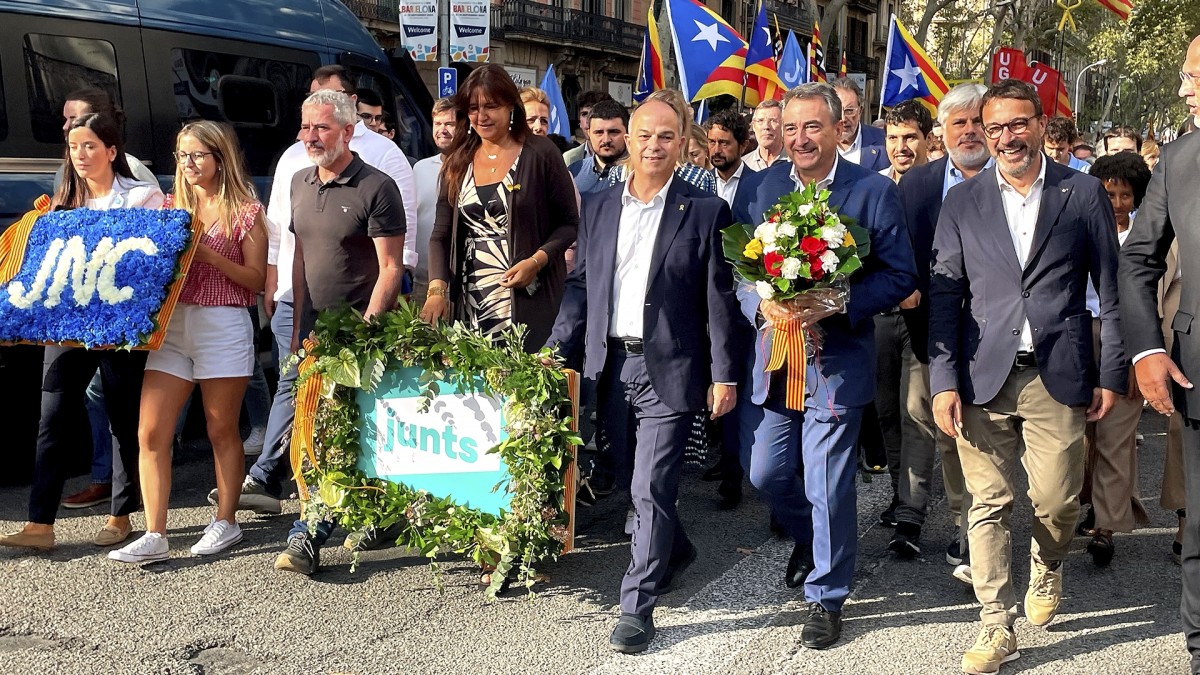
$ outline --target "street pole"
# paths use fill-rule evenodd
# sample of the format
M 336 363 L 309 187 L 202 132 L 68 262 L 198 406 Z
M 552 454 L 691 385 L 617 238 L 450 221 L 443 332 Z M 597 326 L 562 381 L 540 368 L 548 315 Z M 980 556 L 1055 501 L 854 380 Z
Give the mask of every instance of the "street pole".
M 1107 59 L 1103 59 L 1088 65 L 1081 69 L 1076 78 L 1075 91 L 1075 97 L 1073 103 L 1073 109 L 1075 113 L 1076 123 L 1077 128 L 1079 128 L 1079 122 L 1081 115 L 1081 88 L 1082 78 L 1086 71 L 1095 67 L 1101 66 L 1107 63 Z
M 440 41 L 439 50 L 441 67 L 450 67 L 450 57 L 449 53 L 450 45 L 450 0 L 439 0 L 439 14 L 444 8 L 440 23 Z

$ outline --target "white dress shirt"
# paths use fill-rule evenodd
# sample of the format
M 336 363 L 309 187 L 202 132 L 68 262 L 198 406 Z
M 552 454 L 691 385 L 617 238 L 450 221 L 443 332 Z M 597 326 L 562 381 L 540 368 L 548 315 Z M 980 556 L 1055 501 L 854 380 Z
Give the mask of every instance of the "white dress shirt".
M 664 211 L 666 194 L 677 177 L 673 176 L 648 202 L 642 202 L 630 193 L 630 180 L 623 183 L 621 200 L 622 208 L 619 223 L 609 328 L 609 337 L 643 338 L 646 294 L 655 245 Z
M 717 189 L 717 193 L 731 208 L 733 205 L 733 201 L 744 170 L 746 166 L 744 162 L 739 162 L 738 167 L 731 176 L 728 181 L 722 179 L 718 171 L 714 168 L 713 173 L 716 183 Z
M 278 283 L 274 297 L 275 301 L 292 302 L 292 269 L 295 246 L 295 235 L 291 231 L 291 182 L 296 173 L 312 167 L 302 142 L 297 142 L 286 150 L 278 161 L 267 208 L 268 244 L 268 264 L 276 266 Z M 403 198 L 406 224 L 419 222 L 417 191 L 413 171 L 406 157 L 392 141 L 367 129 L 360 120 L 355 126 L 348 148 L 357 153 L 365 163 L 389 175 L 396 183 Z M 415 267 L 418 261 L 414 237 L 405 236 L 404 266 Z
M 856 164 L 860 164 L 862 145 L 862 137 L 861 128 L 857 129 L 855 138 L 848 149 L 843 150 L 839 143 L 838 152 L 841 157 Z
M 826 177 L 816 183 L 817 190 L 828 189 L 835 179 L 836 173 L 840 159 L 839 157 L 835 157 L 835 161 Z M 790 176 L 796 186 L 797 190 L 803 190 L 805 186 L 799 177 L 794 166 L 793 166 L 790 173 Z
M 1027 195 L 1022 196 L 1004 177 L 1000 171 L 996 171 L 1005 217 L 1021 268 L 1026 266 L 1031 249 L 1041 201 L 1045 179 L 1047 157 L 1042 155 L 1039 176 L 1030 187 Z M 1021 330 L 1020 351 L 1033 352 L 1032 332 L 1027 318 Z
M 416 255 L 416 280 L 423 284 L 427 282 L 428 272 L 428 248 L 433 228 L 436 211 L 436 200 L 439 189 L 438 180 L 445 157 L 440 153 L 431 157 L 418 161 L 413 169 L 417 194 L 424 196 L 418 199 L 416 227 L 410 227 L 409 231 L 415 247 Z M 408 243 L 406 236 L 406 248 Z

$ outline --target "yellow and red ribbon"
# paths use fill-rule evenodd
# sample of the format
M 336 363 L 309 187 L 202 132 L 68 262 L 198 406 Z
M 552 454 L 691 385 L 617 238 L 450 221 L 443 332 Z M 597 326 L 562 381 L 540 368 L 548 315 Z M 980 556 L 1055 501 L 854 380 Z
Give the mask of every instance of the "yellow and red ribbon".
M 33 210 L 29 211 L 18 221 L 12 225 L 0 235 L 0 284 L 6 284 L 19 273 L 24 261 L 29 236 L 36 221 L 40 216 L 49 212 L 51 201 L 47 195 L 43 195 L 35 200 Z
M 290 462 L 301 500 L 308 499 L 308 489 L 303 477 L 303 460 L 306 455 L 313 467 L 317 465 L 314 447 L 315 414 L 324 385 L 322 376 L 315 373 L 303 378 L 306 372 L 314 365 L 316 358 L 312 352 L 316 345 L 312 339 L 305 339 L 303 344 L 307 355 L 298 366 L 298 374 L 302 379 L 295 397 L 295 413 L 290 446 Z
M 769 373 L 780 369 L 786 364 L 787 368 L 786 373 L 785 404 L 788 409 L 802 412 L 805 408 L 807 356 L 804 329 L 799 327 L 776 327 L 769 359 L 765 369 Z

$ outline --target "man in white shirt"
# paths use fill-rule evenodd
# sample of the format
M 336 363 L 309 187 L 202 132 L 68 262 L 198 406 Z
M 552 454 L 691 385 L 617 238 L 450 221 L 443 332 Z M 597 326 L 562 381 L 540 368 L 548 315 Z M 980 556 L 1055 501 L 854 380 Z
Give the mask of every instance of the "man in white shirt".
M 439 181 L 441 168 L 453 141 L 456 122 L 456 113 L 453 101 L 447 97 L 435 101 L 432 111 L 432 127 L 434 143 L 439 152 L 434 156 L 418 161 L 413 170 L 418 194 L 427 196 L 418 201 L 418 213 L 413 236 L 416 248 L 417 259 L 414 283 L 413 300 L 419 307 L 424 302 L 428 281 L 427 259 L 429 240 L 432 233 L 436 211 L 436 196 L 440 188 Z
M 267 210 L 268 233 L 269 237 L 267 279 L 264 297 L 266 310 L 272 317 L 272 329 L 281 359 L 290 354 L 294 309 L 292 301 L 292 264 L 295 252 L 295 235 L 291 230 L 291 184 L 296 174 L 313 166 L 303 143 L 298 142 L 286 150 L 277 163 Z M 290 468 L 283 440 L 288 434 L 294 415 L 292 384 L 297 374 L 294 367 L 281 375 L 269 418 L 262 454 L 247 473 L 239 503 L 240 507 L 268 513 L 279 513 L 283 482 L 287 477 Z M 403 199 L 405 222 L 417 222 L 417 192 L 413 172 L 408 160 L 393 142 L 369 130 L 360 119 L 355 125 L 349 148 L 367 164 L 386 173 L 395 181 Z M 350 74 L 342 66 L 330 65 L 315 70 L 309 93 L 327 89 L 343 92 L 355 99 L 356 88 Z M 405 237 L 404 265 L 409 271 L 417 265 L 417 257 L 412 238 Z M 209 501 L 215 504 L 216 490 L 209 493 Z
M 684 532 L 675 506 L 683 454 L 696 415 L 707 408 L 714 419 L 731 410 L 735 402 L 739 359 L 732 329 L 737 312 L 731 268 L 722 251 L 720 230 L 732 222 L 727 204 L 673 176 L 676 163 L 687 137 L 682 130 L 690 123 L 662 101 L 648 101 L 634 111 L 627 140 L 633 174 L 621 189 L 587 195 L 582 206 L 575 271 L 568 277 L 561 308 L 548 344 L 572 364 L 582 360 L 583 378 L 597 383 L 598 421 L 626 477 L 631 474 L 631 494 L 636 513 L 630 563 L 621 585 L 621 617 L 609 640 L 613 649 L 627 653 L 645 651 L 655 634 L 652 613 L 659 596 L 673 589 L 684 569 L 696 559 L 696 550 Z
M 742 116 L 731 110 L 726 110 L 712 117 L 705 125 L 707 131 L 709 159 L 713 166 L 713 172 L 717 188 L 717 194 L 732 208 L 735 197 L 744 177 L 755 173 L 742 158 L 749 141 L 749 128 Z
M 782 118 L 782 108 L 779 101 L 769 99 L 759 104 L 753 114 L 751 125 L 758 147 L 753 151 L 744 155 L 743 160 L 753 171 L 760 172 L 776 163 L 791 161 L 784 151 L 781 128 Z
M 1128 385 L 1116 293 L 1117 238 L 1113 209 L 1100 181 L 1051 161 L 1042 153 L 1045 119 L 1037 92 L 1027 83 L 1005 79 L 989 88 L 982 101 L 983 130 L 996 165 L 951 190 L 940 212 L 934 240 L 935 257 L 930 288 L 930 382 L 936 424 L 956 441 L 966 486 L 972 498 L 968 519 L 973 587 L 981 608 L 982 627 L 974 646 L 964 654 L 961 667 L 966 673 L 993 673 L 1019 655 L 1013 626 L 1017 617 L 1017 598 L 1012 581 L 1012 505 L 1016 497 L 1015 466 L 1026 469 L 1034 517 L 1030 580 L 1023 604 L 1026 619 L 1034 626 L 1045 626 L 1056 616 L 1062 597 L 1062 572 L 1078 518 L 1083 475 L 1085 422 L 1102 419 Z M 1093 363 L 1092 319 L 1086 310 L 1085 281 L 1090 278 L 1099 292 L 1101 327 L 1098 369 Z

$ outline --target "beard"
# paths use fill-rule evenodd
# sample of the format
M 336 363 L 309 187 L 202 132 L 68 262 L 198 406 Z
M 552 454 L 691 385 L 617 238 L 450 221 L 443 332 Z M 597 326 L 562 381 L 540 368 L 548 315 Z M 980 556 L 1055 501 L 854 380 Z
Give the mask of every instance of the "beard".
M 1001 152 L 1012 150 L 1025 150 L 1024 156 L 1014 164 L 1010 166 L 1006 173 L 1018 179 L 1023 177 L 1030 169 L 1034 161 L 1036 153 L 1031 151 L 1029 144 L 1022 142 L 1017 142 L 1002 148 L 998 147 L 997 150 L 998 157 Z
M 322 168 L 327 168 L 338 161 L 342 156 L 346 150 L 345 146 L 332 148 L 327 146 L 323 146 L 315 153 L 312 148 L 306 147 L 306 150 L 311 161 L 318 166 Z
M 991 155 L 989 150 L 985 144 L 981 143 L 979 149 L 975 151 L 965 150 L 955 147 L 946 146 L 946 153 L 957 166 L 971 168 L 981 167 L 986 164 Z

